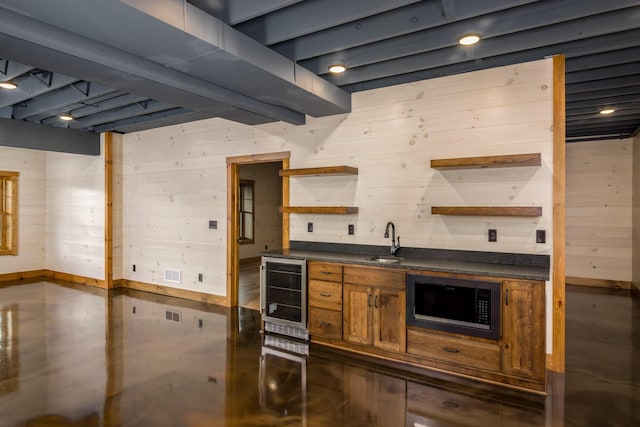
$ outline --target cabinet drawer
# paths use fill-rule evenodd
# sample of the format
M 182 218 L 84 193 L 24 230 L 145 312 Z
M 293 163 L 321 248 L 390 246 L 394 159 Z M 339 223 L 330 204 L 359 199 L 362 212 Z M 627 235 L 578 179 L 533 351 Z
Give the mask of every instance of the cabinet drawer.
M 358 266 L 344 266 L 344 283 L 358 284 L 361 285 L 385 287 L 400 289 L 406 289 L 406 272 L 403 270 L 388 268 L 364 267 Z
M 322 281 L 342 282 L 342 265 L 335 263 L 329 263 L 310 261 L 308 264 L 308 269 L 307 273 L 309 279 L 324 280 Z
M 328 338 L 342 340 L 342 313 L 339 311 L 328 310 L 319 308 L 310 307 L 309 312 L 309 332 L 312 336 L 316 335 Z
M 310 279 L 308 292 L 309 306 L 333 310 L 342 311 L 342 285 L 339 283 L 322 281 Z
M 426 357 L 445 362 L 494 371 L 500 371 L 500 350 L 498 344 L 493 344 L 440 335 L 421 331 L 417 331 L 411 329 L 407 331 L 407 352 L 414 355 Z

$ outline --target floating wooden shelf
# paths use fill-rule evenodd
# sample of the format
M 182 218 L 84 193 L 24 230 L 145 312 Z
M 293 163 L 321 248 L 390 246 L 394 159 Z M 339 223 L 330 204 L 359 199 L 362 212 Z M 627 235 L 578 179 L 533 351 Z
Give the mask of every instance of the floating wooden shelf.
M 433 206 L 431 214 L 446 215 L 464 215 L 487 216 L 520 216 L 537 217 L 542 216 L 542 207 L 538 206 L 531 206 L 519 207 L 515 206 L 507 207 L 499 207 L 495 206 L 487 207 L 475 207 Z
M 280 176 L 315 176 L 338 175 L 358 175 L 358 168 L 347 166 L 331 166 L 329 167 L 303 168 L 297 169 L 280 170 L 279 173 Z
M 483 168 L 513 167 L 530 166 L 541 166 L 541 153 L 529 153 L 527 154 L 502 155 L 494 156 L 460 158 L 438 159 L 431 159 L 431 167 L 435 169 L 460 169 Z
M 290 206 L 288 207 L 280 207 L 280 213 L 289 213 L 312 214 L 337 214 L 341 215 L 352 214 L 358 214 L 358 207 L 331 206 L 310 206 L 306 207 L 298 206 Z

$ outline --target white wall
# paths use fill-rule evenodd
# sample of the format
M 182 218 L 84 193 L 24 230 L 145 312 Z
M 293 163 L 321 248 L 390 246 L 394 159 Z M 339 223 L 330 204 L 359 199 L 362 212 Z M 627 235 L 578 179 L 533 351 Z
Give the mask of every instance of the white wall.
M 45 269 L 45 217 L 46 195 L 45 181 L 46 175 L 46 153 L 41 151 L 6 147 L 0 147 L 0 170 L 19 172 L 18 192 L 19 212 L 18 256 L 0 256 L 0 274 Z
M 281 162 L 277 163 L 269 163 L 240 165 L 239 170 L 240 179 L 254 180 L 255 190 L 254 200 L 255 206 L 255 217 L 254 244 L 239 244 L 239 259 L 257 257 L 267 246 L 268 250 L 282 249 L 282 215 L 278 212 L 282 202 L 282 179 L 279 175 L 279 171 L 282 166 Z
M 46 269 L 98 279 L 104 279 L 104 198 L 104 156 L 90 156 L 62 153 L 46 152 Z
M 632 242 L 633 246 L 632 255 L 632 280 L 633 284 L 638 291 L 640 291 L 640 135 L 637 135 L 633 140 L 633 197 L 633 238 Z
M 224 295 L 226 291 L 226 156 L 291 151 L 291 168 L 348 164 L 360 168 L 359 176 L 291 178 L 291 205 L 358 205 L 358 215 L 292 215 L 290 238 L 298 240 L 387 245 L 382 232 L 387 221 L 394 221 L 404 246 L 491 251 L 551 254 L 552 231 L 552 60 L 544 60 L 357 93 L 353 95 L 353 113 L 317 119 L 310 118 L 304 127 L 277 123 L 251 127 L 215 119 L 125 135 L 123 156 L 124 210 L 124 276 L 129 279 Z M 536 167 L 438 172 L 429 168 L 431 158 L 541 152 L 543 165 Z M 538 218 L 481 217 L 446 217 L 429 214 L 432 205 L 540 205 L 544 214 Z M 183 284 L 175 285 L 162 281 L 165 267 L 183 270 Z M 547 229 L 547 244 L 535 244 L 535 229 Z M 487 228 L 498 228 L 498 243 L 487 243 Z M 218 230 L 208 230 L 207 220 L 218 220 Z M 347 224 L 356 224 L 355 236 L 347 236 Z M 197 283 L 197 272 L 205 272 L 205 283 Z M 306 222 L 314 221 L 314 233 L 307 233 Z M 135 274 L 128 267 L 137 264 Z
M 630 281 L 632 276 L 632 204 L 633 146 L 632 139 L 584 142 L 567 144 L 566 153 L 567 165 L 566 216 L 566 275 L 572 277 Z

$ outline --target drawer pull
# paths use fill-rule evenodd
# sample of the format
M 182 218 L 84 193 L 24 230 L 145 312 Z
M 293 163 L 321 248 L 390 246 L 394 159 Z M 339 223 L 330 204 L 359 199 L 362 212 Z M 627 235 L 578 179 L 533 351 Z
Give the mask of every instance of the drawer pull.
M 320 326 L 332 326 L 330 322 L 325 321 L 321 321 L 319 322 Z
M 331 294 L 329 293 L 321 292 L 320 295 L 322 297 L 331 297 Z
M 454 348 L 450 348 L 446 347 L 443 349 L 447 352 L 452 353 L 458 353 L 461 351 L 459 350 Z
M 325 275 L 329 275 L 332 273 L 328 271 L 320 271 L 320 273 Z
M 443 401 L 443 405 L 450 408 L 457 408 L 460 406 L 454 402 L 449 401 L 445 401 L 444 403 Z

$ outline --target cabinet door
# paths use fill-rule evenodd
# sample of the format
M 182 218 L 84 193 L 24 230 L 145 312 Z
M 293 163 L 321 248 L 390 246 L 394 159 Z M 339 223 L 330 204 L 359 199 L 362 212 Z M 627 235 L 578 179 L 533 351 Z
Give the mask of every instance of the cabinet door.
M 502 321 L 503 329 L 503 370 L 505 374 L 512 375 L 543 382 L 545 374 L 545 317 L 544 284 L 540 282 L 512 281 L 504 281 L 503 286 L 503 317 Z
M 349 342 L 361 344 L 372 344 L 372 291 L 370 287 L 361 285 L 345 284 L 343 288 L 343 339 Z
M 373 326 L 373 344 L 377 347 L 385 350 L 397 352 L 406 352 L 406 292 L 394 289 L 382 288 L 374 288 L 374 295 Z

